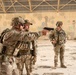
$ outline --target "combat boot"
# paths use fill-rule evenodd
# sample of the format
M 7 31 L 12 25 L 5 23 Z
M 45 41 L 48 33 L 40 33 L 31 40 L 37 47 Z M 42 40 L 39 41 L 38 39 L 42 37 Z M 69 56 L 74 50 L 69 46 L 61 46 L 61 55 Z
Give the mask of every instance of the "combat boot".
M 57 68 L 57 64 L 55 64 L 56 69 Z
M 64 56 L 60 57 L 60 60 L 61 68 L 67 68 L 64 64 L 64 57 L 62 57 Z
M 61 65 L 61 68 L 68 68 L 64 65 Z
M 25 74 L 28 75 L 30 75 L 30 73 Z
M 67 68 L 64 64 L 64 63 L 61 59 L 61 68 Z
M 55 62 L 54 65 L 54 69 L 56 69 L 58 64 Z

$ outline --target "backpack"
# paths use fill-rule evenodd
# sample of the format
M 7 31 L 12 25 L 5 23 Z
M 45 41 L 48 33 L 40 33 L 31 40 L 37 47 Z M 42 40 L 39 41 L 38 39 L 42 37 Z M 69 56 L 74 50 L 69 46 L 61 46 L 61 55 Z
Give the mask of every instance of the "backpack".
M 3 43 L 3 39 L 5 34 L 11 30 L 9 28 L 5 28 L 7 29 L 3 30 L 0 36 L 0 43 Z

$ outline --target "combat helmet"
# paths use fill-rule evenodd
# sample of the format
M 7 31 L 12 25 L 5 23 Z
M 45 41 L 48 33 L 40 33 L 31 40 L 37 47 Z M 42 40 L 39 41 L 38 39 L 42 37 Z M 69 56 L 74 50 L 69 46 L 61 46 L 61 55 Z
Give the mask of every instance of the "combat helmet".
M 20 17 L 14 17 L 12 20 L 12 24 L 10 25 L 15 26 L 20 25 L 24 25 L 25 21 L 22 17 L 18 16 Z
M 61 21 L 57 21 L 56 26 L 58 27 L 63 25 L 63 22 Z

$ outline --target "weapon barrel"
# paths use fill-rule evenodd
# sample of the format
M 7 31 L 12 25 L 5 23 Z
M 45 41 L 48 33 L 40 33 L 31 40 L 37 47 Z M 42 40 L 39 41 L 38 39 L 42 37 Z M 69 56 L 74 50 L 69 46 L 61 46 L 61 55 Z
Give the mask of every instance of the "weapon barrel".
M 54 30 L 54 28 L 46 27 L 42 28 L 49 31 L 51 30 Z

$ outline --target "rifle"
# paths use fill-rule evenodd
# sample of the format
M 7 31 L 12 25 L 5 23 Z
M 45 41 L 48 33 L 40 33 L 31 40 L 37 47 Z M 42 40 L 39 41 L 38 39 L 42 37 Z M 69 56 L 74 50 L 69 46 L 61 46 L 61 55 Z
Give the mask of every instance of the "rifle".
M 54 28 L 46 27 L 42 28 L 49 31 L 54 30 Z

